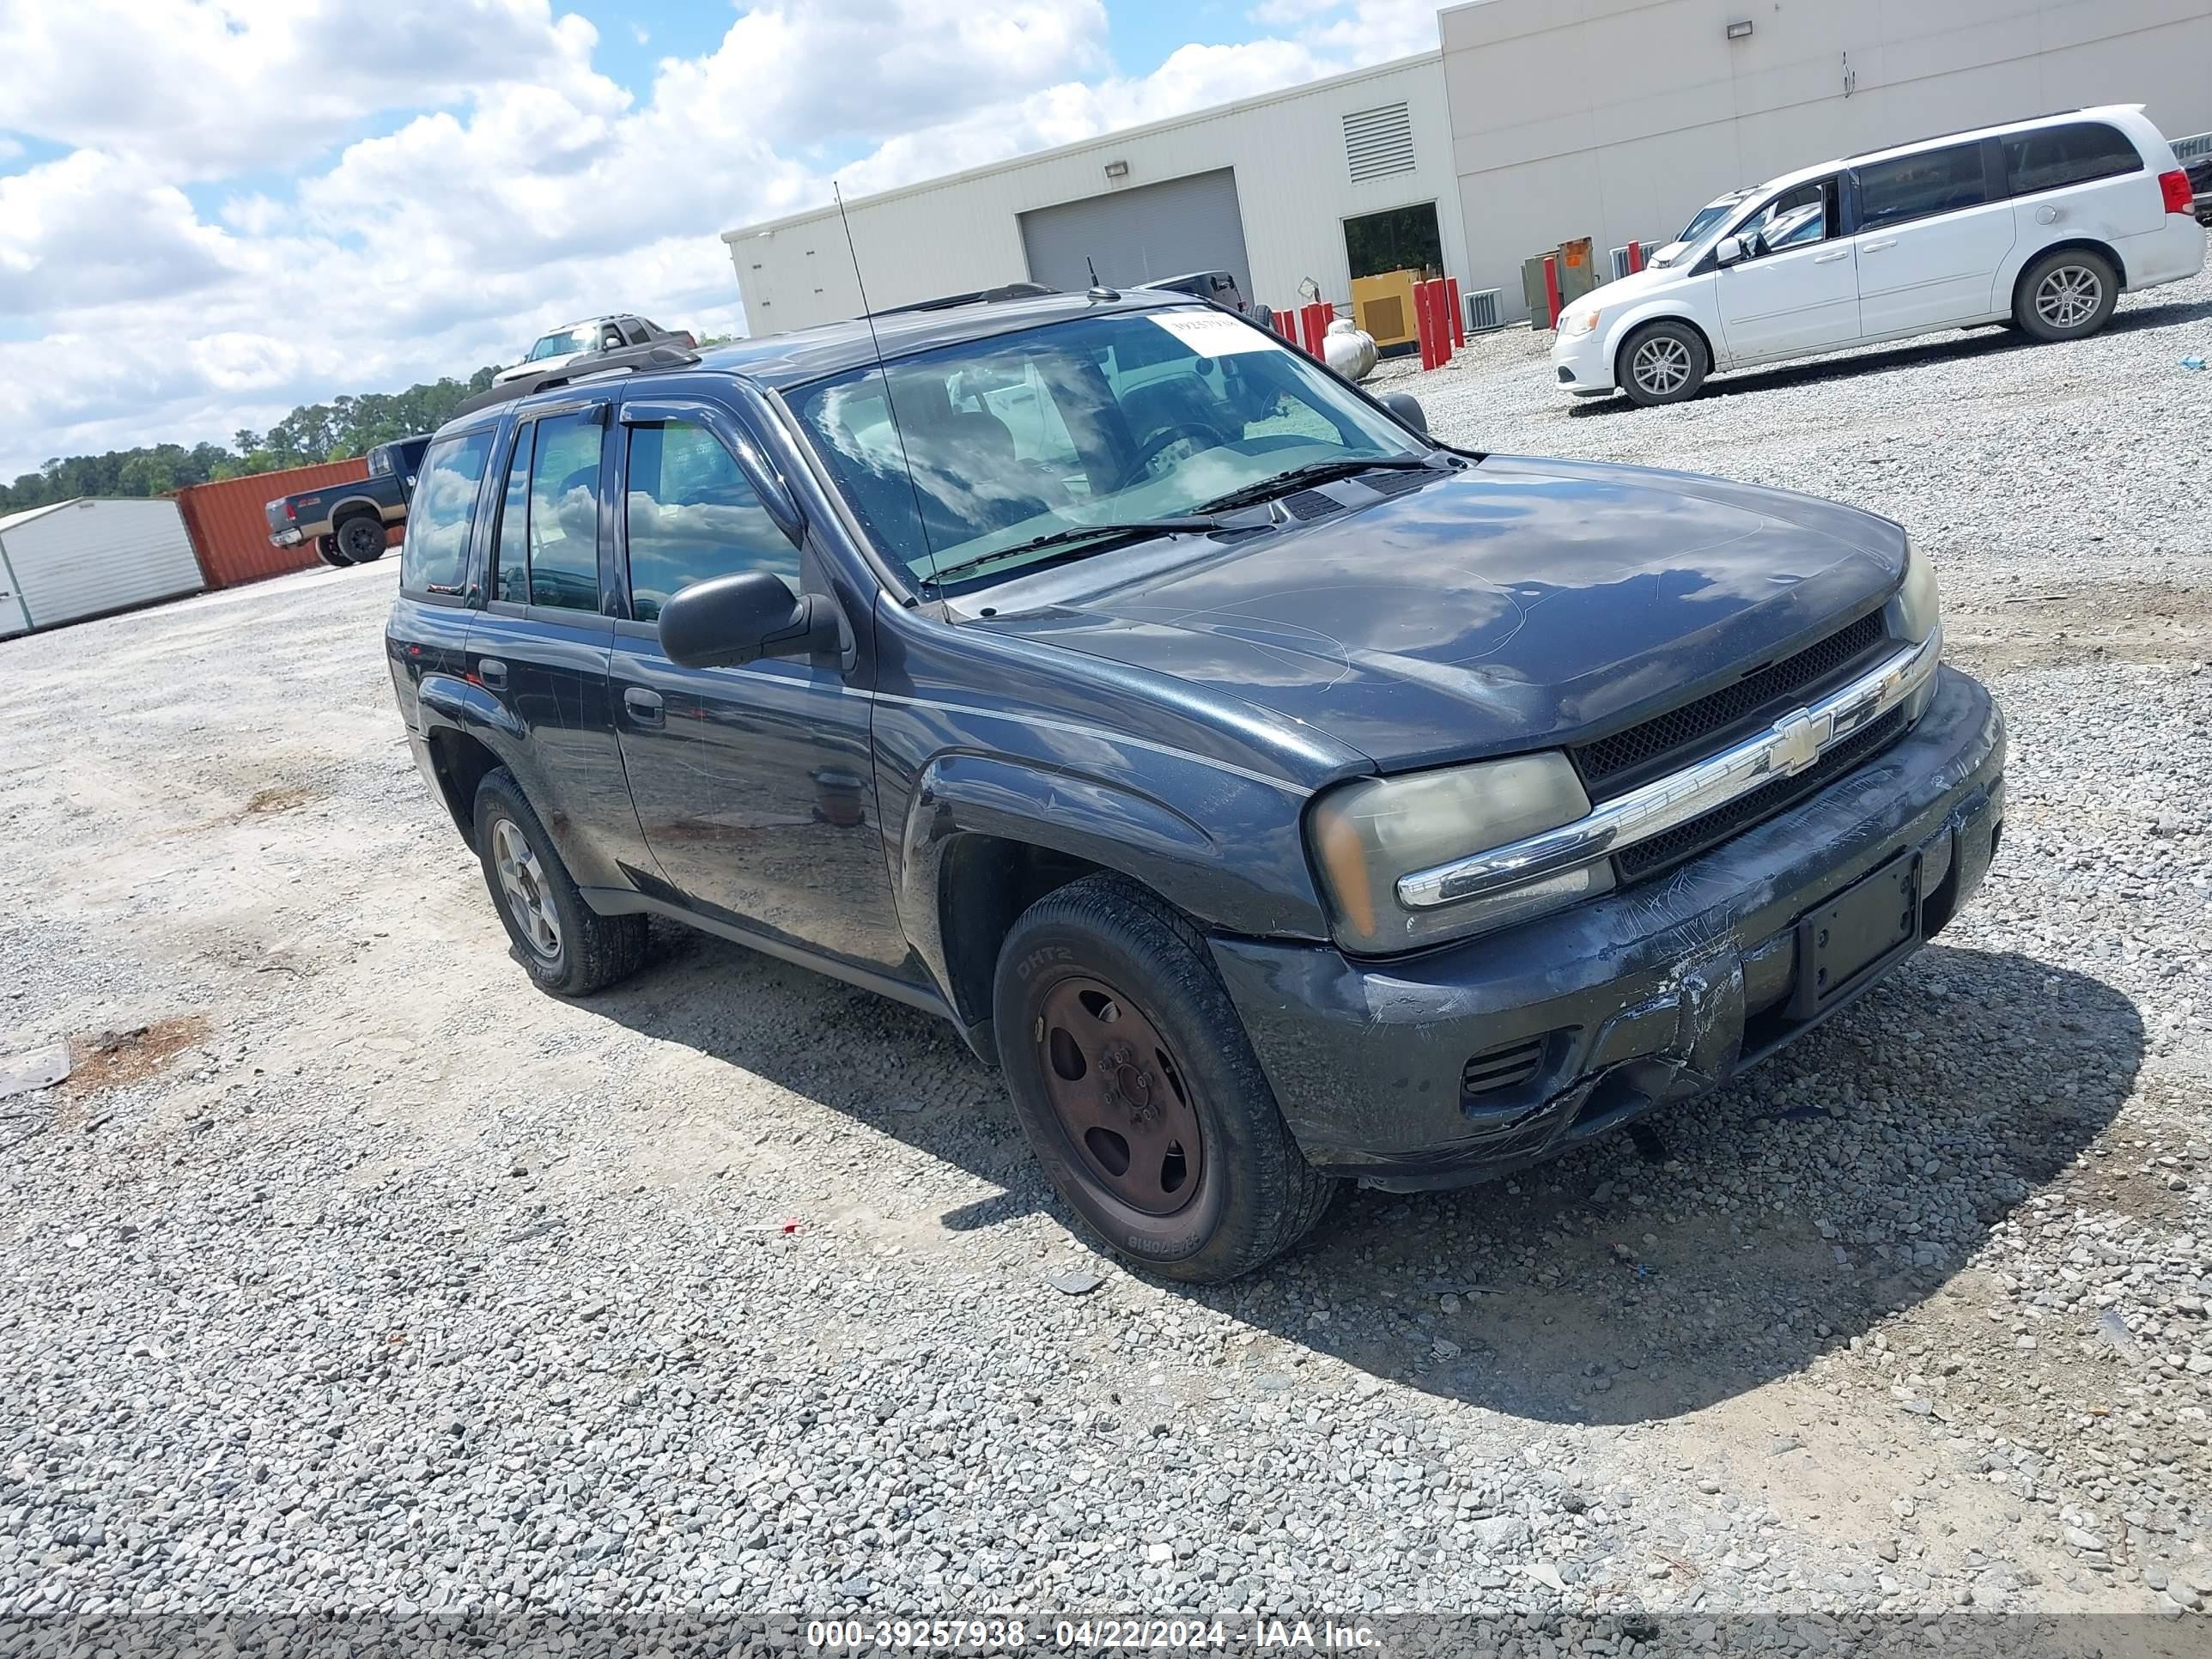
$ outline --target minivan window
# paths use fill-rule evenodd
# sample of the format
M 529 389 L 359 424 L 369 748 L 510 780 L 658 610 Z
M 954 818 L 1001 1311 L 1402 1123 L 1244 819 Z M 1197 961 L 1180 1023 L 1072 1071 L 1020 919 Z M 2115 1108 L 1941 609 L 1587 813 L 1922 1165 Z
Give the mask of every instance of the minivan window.
M 766 511 L 730 452 L 707 429 L 689 422 L 674 421 L 630 429 L 626 509 L 632 617 L 638 621 L 655 622 L 665 600 L 697 582 L 725 575 L 764 569 L 796 586 L 799 579 L 799 552 Z
M 459 593 L 465 575 L 477 491 L 492 443 L 492 430 L 487 428 L 454 436 L 430 447 L 411 502 L 401 563 L 401 586 L 418 592 Z
M 593 612 L 599 609 L 598 544 L 598 487 L 604 430 L 586 410 L 538 420 L 529 495 L 528 540 L 531 604 Z
M 1875 229 L 1915 219 L 1978 206 L 1990 200 L 1981 143 L 1973 143 L 1916 153 L 1858 167 L 1861 230 Z
M 2142 170 L 2143 162 L 2133 143 L 2114 128 L 2102 123 L 2075 123 L 2010 135 L 2001 138 L 2009 191 L 2015 195 L 2033 193 Z

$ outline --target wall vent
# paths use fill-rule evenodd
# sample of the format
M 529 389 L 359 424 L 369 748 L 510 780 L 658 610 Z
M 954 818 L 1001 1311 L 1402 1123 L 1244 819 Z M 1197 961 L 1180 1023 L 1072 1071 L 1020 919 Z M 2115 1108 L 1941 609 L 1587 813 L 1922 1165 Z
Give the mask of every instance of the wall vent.
M 1416 164 L 1407 103 L 1402 101 L 1343 116 L 1343 127 L 1350 178 L 1355 183 L 1414 170 Z

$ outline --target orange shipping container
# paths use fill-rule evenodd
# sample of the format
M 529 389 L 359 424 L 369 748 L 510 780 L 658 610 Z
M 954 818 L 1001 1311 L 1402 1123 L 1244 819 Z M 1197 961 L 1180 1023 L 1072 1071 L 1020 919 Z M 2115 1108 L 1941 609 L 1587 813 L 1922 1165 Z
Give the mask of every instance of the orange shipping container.
M 268 501 L 324 485 L 362 481 L 368 476 L 366 459 L 356 459 L 186 487 L 173 495 L 186 526 L 209 588 L 225 588 L 318 566 L 321 562 L 312 543 L 284 547 L 271 544 L 264 509 Z

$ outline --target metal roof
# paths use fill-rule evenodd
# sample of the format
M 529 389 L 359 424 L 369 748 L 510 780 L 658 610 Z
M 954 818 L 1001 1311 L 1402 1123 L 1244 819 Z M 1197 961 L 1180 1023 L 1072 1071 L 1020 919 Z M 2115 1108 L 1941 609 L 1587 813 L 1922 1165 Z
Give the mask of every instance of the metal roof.
M 21 526 L 31 521 L 79 502 L 94 498 L 77 497 L 23 510 L 0 519 L 0 532 Z

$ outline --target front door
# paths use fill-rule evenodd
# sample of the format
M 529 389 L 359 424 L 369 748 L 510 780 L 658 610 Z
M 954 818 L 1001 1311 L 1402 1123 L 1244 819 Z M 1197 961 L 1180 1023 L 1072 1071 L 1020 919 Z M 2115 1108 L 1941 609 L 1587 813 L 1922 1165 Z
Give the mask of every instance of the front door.
M 850 683 L 840 654 L 761 660 L 742 667 L 694 669 L 672 663 L 660 649 L 656 624 L 662 602 L 696 581 L 749 570 L 769 570 L 798 591 L 830 591 L 769 514 L 734 452 L 747 441 L 728 411 L 701 402 L 657 400 L 624 407 L 621 541 L 629 617 L 616 623 L 611 675 L 620 744 L 643 833 L 675 901 L 709 916 L 869 969 L 912 978 L 908 949 L 895 914 L 876 799 L 866 687 Z
M 1863 331 L 1868 338 L 1887 337 L 1975 321 L 1992 313 L 1995 278 L 2017 238 L 2014 210 L 2003 190 L 1991 188 L 1990 149 L 1977 141 L 1867 164 L 1856 170 L 1860 231 L 1856 238 Z
M 1717 299 L 1729 358 L 1735 362 L 1752 362 L 1850 344 L 1860 331 L 1857 270 L 1852 243 L 1841 235 L 1839 181 L 1832 178 L 1795 187 L 1753 213 L 1736 233 L 1745 257 L 1715 273 Z

